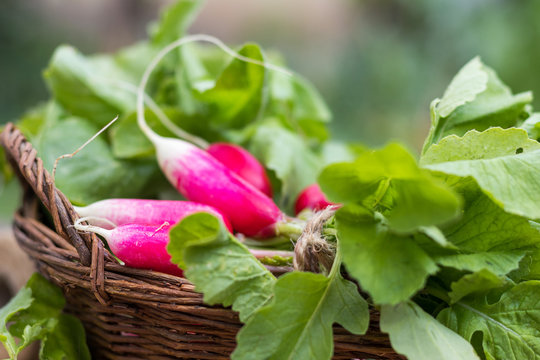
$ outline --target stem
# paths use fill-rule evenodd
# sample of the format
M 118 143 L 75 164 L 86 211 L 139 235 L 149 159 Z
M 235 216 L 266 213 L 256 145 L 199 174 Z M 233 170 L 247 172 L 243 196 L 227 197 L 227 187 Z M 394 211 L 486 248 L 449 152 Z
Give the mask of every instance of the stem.
M 79 231 L 85 231 L 85 232 L 89 231 L 97 234 L 100 235 L 108 241 L 110 237 L 112 232 L 111 230 L 104 229 L 100 227 L 91 225 L 86 225 L 80 224 L 83 222 L 88 220 L 93 217 L 85 217 L 77 220 L 73 227 Z M 102 220 L 107 220 L 105 219 L 99 219 Z
M 281 245 L 287 244 L 291 247 L 293 244 L 290 238 L 282 236 L 283 237 L 275 237 L 275 238 L 260 240 L 262 239 L 256 239 L 240 236 L 240 234 L 236 236 L 238 240 L 248 247 L 275 247 Z
M 209 144 L 208 142 L 201 138 L 185 131 L 172 122 L 169 118 L 153 100 L 148 94 L 144 93 L 144 101 L 151 111 L 155 114 L 158 119 L 166 128 L 177 136 L 182 139 L 190 142 L 199 147 L 204 149 L 208 148 Z M 109 81 L 116 86 L 134 94 L 137 95 L 138 90 L 137 86 L 125 81 L 104 79 L 105 81 Z
M 304 227 L 300 224 L 292 222 L 278 222 L 276 225 L 276 235 L 278 236 L 283 235 L 292 239 L 296 240 L 302 233 L 304 229 Z
M 254 255 L 258 259 L 267 257 L 271 258 L 275 256 L 278 256 L 284 258 L 294 257 L 294 252 L 290 251 L 268 250 L 264 250 L 250 249 L 249 250 L 253 256 Z
M 137 101 L 136 103 L 137 119 L 138 124 L 141 129 L 150 140 L 155 143 L 160 137 L 148 125 L 144 117 L 144 96 L 147 83 L 152 72 L 162 59 L 169 53 L 175 49 L 188 43 L 197 42 L 208 42 L 217 46 L 230 55 L 240 60 L 262 66 L 265 68 L 284 73 L 289 76 L 293 76 L 290 71 L 274 65 L 248 58 L 239 54 L 227 46 L 218 39 L 212 36 L 201 34 L 196 35 L 189 35 L 181 38 L 171 43 L 161 50 L 152 60 L 145 70 L 137 91 Z
M 339 243 L 339 239 L 336 238 L 336 251 L 334 259 L 331 270 L 328 276 L 330 279 L 336 276 L 337 273 L 339 273 L 341 266 L 342 258 L 342 254 L 341 247 Z

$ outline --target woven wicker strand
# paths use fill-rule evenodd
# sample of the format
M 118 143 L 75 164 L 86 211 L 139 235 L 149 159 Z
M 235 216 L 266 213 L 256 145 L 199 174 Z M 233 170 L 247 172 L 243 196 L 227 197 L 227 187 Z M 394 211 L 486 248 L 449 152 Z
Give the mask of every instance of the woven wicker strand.
M 12 124 L 8 124 L 0 135 L 0 143 L 4 148 L 8 159 L 22 185 L 24 192 L 22 207 L 14 216 L 13 230 L 19 245 L 35 262 L 40 273 L 62 288 L 67 301 L 66 310 L 81 319 L 86 330 L 88 343 L 94 359 L 130 360 L 135 359 L 228 359 L 236 344 L 235 337 L 242 325 L 236 313 L 229 309 L 204 305 L 202 295 L 196 292 L 193 285 L 186 279 L 153 271 L 129 268 L 118 264 L 97 236 L 90 234 L 78 234 L 71 225 L 79 218 L 69 201 L 54 185 L 53 179 L 45 169 L 35 149 Z M 380 332 L 378 325 L 378 312 L 371 310 L 371 322 L 367 335 L 355 336 L 338 326 L 334 327 L 334 359 L 405 359 L 391 348 L 387 335 Z M 39 202 L 44 206 L 52 219 L 54 230 L 46 225 L 47 216 L 40 211 Z

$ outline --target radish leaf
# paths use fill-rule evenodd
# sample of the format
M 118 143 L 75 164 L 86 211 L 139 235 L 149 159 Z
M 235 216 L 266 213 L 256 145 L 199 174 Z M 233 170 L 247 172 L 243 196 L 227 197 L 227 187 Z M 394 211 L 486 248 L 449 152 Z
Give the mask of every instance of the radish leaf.
M 433 144 L 437 143 L 443 138 L 452 134 L 460 136 L 473 129 L 482 131 L 490 127 L 499 126 L 505 128 L 516 126 L 520 117 L 525 111 L 525 106 L 532 101 L 532 94 L 529 92 L 513 95 L 508 87 L 502 83 L 493 70 L 482 63 L 479 58 L 475 58 L 465 65 L 450 84 L 442 99 L 433 102 L 431 111 L 432 123 L 429 135 L 425 142 L 423 153 Z
M 322 190 L 328 195 L 330 200 L 343 203 L 358 202 L 364 202 L 368 207 L 381 212 L 387 218 L 390 228 L 402 232 L 410 232 L 421 227 L 442 224 L 456 217 L 460 207 L 460 199 L 446 185 L 423 170 L 419 168 L 414 158 L 402 147 L 396 144 L 390 144 L 381 150 L 364 152 L 353 163 L 341 163 L 328 166 L 324 169 L 319 178 Z
M 333 334 L 332 327 L 333 323 L 338 323 L 354 334 L 362 334 L 366 332 L 369 321 L 369 313 L 367 303 L 360 295 L 356 287 L 353 283 L 342 278 L 338 271 L 334 271 L 328 278 L 320 274 L 297 272 L 288 273 L 279 278 L 274 287 L 274 298 L 270 304 L 258 310 L 240 331 L 237 337 L 238 346 L 232 355 L 232 359 L 330 359 L 333 352 Z
M 489 303 L 486 295 L 473 298 L 464 299 L 448 308 L 444 309 L 437 317 L 439 321 L 465 338 L 470 342 L 477 331 L 481 333 L 481 350 L 488 359 L 540 359 L 540 281 L 528 281 L 518 284 L 506 292 L 494 303 Z
M 407 302 L 392 306 L 386 305 L 381 308 L 381 317 L 380 324 L 381 330 L 388 333 L 392 346 L 397 352 L 406 356 L 410 359 L 419 360 L 479 360 L 472 346 L 467 341 L 451 330 L 444 326 L 432 317 L 422 310 L 419 306 L 412 302 Z
M 138 197 L 149 191 L 148 183 L 159 174 L 157 165 L 150 161 L 119 161 L 114 158 L 104 138 L 99 136 L 73 158 L 61 160 L 58 165 L 56 176 L 56 184 L 68 197 L 74 204 L 88 204 L 105 198 L 128 197 Z M 71 153 L 84 143 L 99 130 L 80 118 L 69 118 L 45 129 L 42 135 L 38 150 L 46 168 L 51 171 L 56 158 L 62 155 Z
M 186 277 L 194 283 L 197 290 L 203 293 L 205 303 L 212 305 L 219 304 L 226 306 L 232 305 L 233 310 L 238 311 L 242 322 L 248 319 L 258 307 L 267 302 L 271 296 L 275 277 L 250 253 L 248 249 L 226 230 L 217 218 L 207 213 L 198 213 L 186 217 L 170 231 L 170 242 L 167 248 L 172 258 L 172 262 L 184 269 Z
M 85 342 L 84 330 L 80 321 L 70 316 L 67 324 L 65 323 L 67 315 L 61 314 L 65 301 L 61 289 L 50 283 L 40 274 L 35 273 L 28 281 L 25 287 L 0 310 L 0 340 L 4 345 L 12 359 L 16 359 L 19 352 L 36 340 L 41 340 L 41 358 L 60 359 L 69 358 L 86 360 L 91 358 Z M 66 326 L 69 326 L 69 335 L 66 334 Z M 51 354 L 55 354 L 51 357 L 44 357 Z M 61 339 L 70 338 L 66 341 Z
M 438 268 L 435 263 L 425 251 L 408 235 L 400 235 L 393 232 L 383 223 L 366 210 L 353 205 L 346 205 L 336 213 L 338 234 L 343 251 L 343 259 L 349 273 L 358 281 L 363 289 L 368 292 L 376 304 L 395 304 L 407 300 L 423 287 L 428 276 L 435 273 Z

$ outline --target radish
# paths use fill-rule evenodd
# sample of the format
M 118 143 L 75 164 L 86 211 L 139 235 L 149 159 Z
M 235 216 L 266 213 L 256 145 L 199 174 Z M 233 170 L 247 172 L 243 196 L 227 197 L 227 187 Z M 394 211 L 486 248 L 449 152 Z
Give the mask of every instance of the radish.
M 256 158 L 246 150 L 238 145 L 226 143 L 213 143 L 205 150 L 222 163 L 228 168 L 269 197 L 272 197 L 272 189 L 264 168 Z
M 268 196 L 272 198 L 272 189 L 264 168 L 258 160 L 253 155 L 243 148 L 237 145 L 228 143 L 217 143 L 209 144 L 203 139 L 189 133 L 185 131 L 173 123 L 168 117 L 150 97 L 145 94 L 144 101 L 164 126 L 170 131 L 180 138 L 194 144 L 210 153 L 214 157 L 224 164 L 227 167 L 249 183 Z M 115 84 L 129 91 L 137 91 L 132 84 L 122 82 Z
M 173 225 L 165 222 L 159 226 L 144 225 L 136 224 L 127 224 L 118 226 L 112 229 L 106 229 L 98 226 L 90 225 L 83 225 L 82 222 L 87 221 L 95 221 L 91 217 L 79 218 L 74 226 L 77 230 L 93 232 L 103 237 L 106 241 L 113 254 L 127 266 L 134 268 L 152 270 L 178 276 L 183 276 L 183 271 L 175 264 L 171 262 L 171 257 L 166 249 L 169 242 L 169 233 Z M 288 251 L 266 250 L 260 250 L 248 249 L 259 260 L 273 259 L 276 256 L 283 258 L 292 258 L 295 253 Z
M 144 98 L 145 88 L 151 73 L 164 56 L 176 48 L 189 42 L 198 41 L 210 41 L 215 43 L 217 39 L 202 35 L 196 35 L 179 39 L 161 50 L 151 62 L 145 71 L 138 89 L 137 98 L 137 119 L 139 127 L 156 148 L 157 159 L 161 169 L 169 181 L 189 200 L 210 205 L 218 209 L 230 220 L 234 230 L 249 236 L 263 238 L 274 236 L 278 231 L 279 223 L 284 222 L 284 215 L 271 199 L 233 172 L 207 152 L 186 141 L 178 139 L 163 137 L 155 133 L 147 124 L 144 118 Z
M 173 123 L 168 117 L 148 95 L 144 93 L 144 100 L 146 104 L 166 128 L 180 138 L 194 144 L 205 150 L 242 178 L 270 197 L 272 197 L 272 189 L 264 168 L 258 160 L 253 155 L 243 148 L 235 144 L 223 143 L 218 143 L 210 144 L 201 138 L 185 131 Z M 111 81 L 111 84 L 127 91 L 137 94 L 137 87 L 127 82 L 119 80 L 111 80 L 106 78 L 101 81 Z
M 134 224 L 121 225 L 113 229 L 105 229 L 97 226 L 80 224 L 88 219 L 82 218 L 78 220 L 74 226 L 77 230 L 93 232 L 103 237 L 116 257 L 117 257 L 129 267 L 153 270 L 177 276 L 182 276 L 183 272 L 179 267 L 171 262 L 171 257 L 166 250 L 169 240 L 169 231 L 172 225 L 166 222 L 160 226 L 154 226 Z
M 314 211 L 318 211 L 324 209 L 329 206 L 334 204 L 328 201 L 325 195 L 322 191 L 318 184 L 312 184 L 304 189 L 299 195 L 296 201 L 295 206 L 295 212 L 297 215 L 303 210 L 307 208 Z
M 185 217 L 196 212 L 207 212 L 219 218 L 232 233 L 232 228 L 229 221 L 219 210 L 207 205 L 186 201 L 164 200 L 130 199 L 108 199 L 93 203 L 85 207 L 75 207 L 75 209 L 81 217 L 90 217 L 91 224 L 102 227 L 106 229 L 112 229 L 111 223 L 116 226 L 129 224 L 150 225 L 160 225 L 166 222 L 172 225 L 178 222 Z M 100 218 L 108 220 L 100 222 Z

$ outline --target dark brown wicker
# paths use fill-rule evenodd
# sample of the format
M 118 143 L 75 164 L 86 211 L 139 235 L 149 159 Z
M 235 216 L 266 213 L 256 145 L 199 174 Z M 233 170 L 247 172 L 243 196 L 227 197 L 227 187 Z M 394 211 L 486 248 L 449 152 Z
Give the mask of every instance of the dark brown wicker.
M 19 244 L 35 262 L 39 271 L 62 288 L 67 300 L 67 310 L 82 320 L 87 333 L 88 344 L 95 359 L 166 359 L 183 358 L 206 359 L 227 359 L 235 346 L 235 335 L 241 326 L 236 313 L 229 309 L 204 305 L 201 294 L 194 291 L 194 286 L 186 279 L 151 271 L 134 269 L 118 264 L 95 235 L 77 233 L 71 226 L 78 217 L 68 199 L 57 189 L 34 148 L 12 124 L 8 124 L 0 136 L 0 142 L 4 148 L 8 159 L 23 187 L 24 195 L 21 209 L 15 215 L 13 230 Z M 335 350 L 334 359 L 368 358 L 373 359 L 404 359 L 393 351 L 386 335 L 380 332 L 378 326 L 378 312 L 371 310 L 372 320 L 368 334 L 356 337 L 337 325 L 334 329 Z M 40 212 L 39 200 L 50 213 L 55 231 L 43 223 L 51 221 Z

